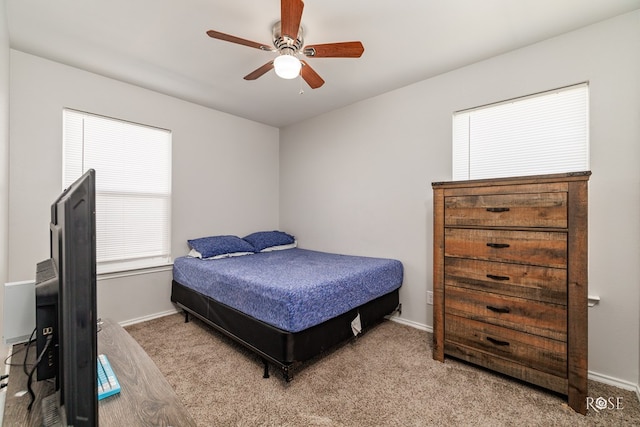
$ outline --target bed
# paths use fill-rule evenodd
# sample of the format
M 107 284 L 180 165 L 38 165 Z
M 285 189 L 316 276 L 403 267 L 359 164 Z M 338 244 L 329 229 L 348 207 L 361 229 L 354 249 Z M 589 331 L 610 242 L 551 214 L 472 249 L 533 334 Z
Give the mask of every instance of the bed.
M 387 315 L 400 310 L 399 293 L 403 277 L 403 266 L 399 260 L 336 254 L 297 248 L 295 244 L 275 245 L 265 248 L 254 242 L 253 248 L 236 252 L 244 256 L 181 256 L 174 261 L 171 300 L 185 312 L 185 322 L 193 315 L 259 355 L 264 365 L 264 376 L 269 377 L 269 363 L 280 369 L 286 381 L 291 381 L 294 370 L 304 362 L 345 341 L 364 332 Z

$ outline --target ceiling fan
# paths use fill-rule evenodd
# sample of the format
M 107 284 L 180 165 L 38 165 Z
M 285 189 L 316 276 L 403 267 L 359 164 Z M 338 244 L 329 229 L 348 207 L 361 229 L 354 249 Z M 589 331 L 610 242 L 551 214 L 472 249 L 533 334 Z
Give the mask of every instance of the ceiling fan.
M 264 51 L 279 52 L 278 56 L 245 76 L 244 80 L 255 80 L 274 68 L 276 73 L 280 78 L 291 79 L 300 75 L 311 88 L 315 89 L 321 87 L 325 81 L 317 74 L 305 60 L 298 59 L 297 55 L 302 54 L 308 57 L 332 57 L 357 58 L 361 56 L 364 51 L 364 47 L 360 41 L 355 41 L 321 44 L 304 46 L 303 29 L 300 24 L 304 5 L 303 0 L 281 0 L 281 20 L 274 25 L 272 31 L 272 38 L 273 47 L 212 30 L 207 31 L 208 35 L 213 38 L 259 49 Z

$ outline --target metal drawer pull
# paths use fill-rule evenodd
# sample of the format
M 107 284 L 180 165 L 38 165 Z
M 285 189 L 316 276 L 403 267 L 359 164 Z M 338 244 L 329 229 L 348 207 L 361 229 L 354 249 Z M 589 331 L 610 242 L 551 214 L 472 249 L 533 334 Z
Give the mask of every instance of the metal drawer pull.
M 496 208 L 486 208 L 486 211 L 491 212 L 498 213 L 503 212 L 507 212 L 511 209 L 507 207 L 498 207 Z
M 487 340 L 493 344 L 499 346 L 509 346 L 509 342 L 505 341 L 498 340 L 491 337 L 486 337 Z
M 505 281 L 510 280 L 510 277 L 508 276 L 501 276 L 497 275 L 487 274 L 486 277 L 491 279 L 494 280 L 501 281 Z
M 505 243 L 486 243 L 486 246 L 493 248 L 506 248 L 510 247 L 510 245 Z
M 485 307 L 491 311 L 498 313 L 509 313 L 510 311 L 511 310 L 507 307 L 496 307 L 488 305 Z

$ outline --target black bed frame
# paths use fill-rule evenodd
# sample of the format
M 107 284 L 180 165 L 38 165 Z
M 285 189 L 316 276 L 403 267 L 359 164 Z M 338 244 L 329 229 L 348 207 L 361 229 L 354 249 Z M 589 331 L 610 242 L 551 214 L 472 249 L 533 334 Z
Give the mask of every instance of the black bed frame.
M 279 367 L 287 383 L 292 380 L 294 369 L 304 362 L 353 337 L 351 323 L 359 313 L 363 332 L 395 311 L 401 311 L 399 300 L 399 288 L 393 291 L 320 324 L 298 332 L 293 333 L 277 328 L 212 299 L 173 280 L 170 300 L 185 312 L 185 322 L 189 321 L 190 313 L 209 325 L 260 356 L 264 365 L 264 378 L 269 378 L 269 362 Z

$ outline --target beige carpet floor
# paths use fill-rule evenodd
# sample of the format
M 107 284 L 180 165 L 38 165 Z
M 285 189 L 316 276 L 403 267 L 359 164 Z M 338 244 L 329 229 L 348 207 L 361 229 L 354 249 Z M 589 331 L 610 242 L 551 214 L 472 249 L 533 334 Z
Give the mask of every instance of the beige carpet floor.
M 431 334 L 391 321 L 385 321 L 358 338 L 304 365 L 288 384 L 273 367 L 269 379 L 262 379 L 263 366 L 259 358 L 197 320 L 185 324 L 183 315 L 176 314 L 127 327 L 128 332 L 141 344 L 167 378 L 200 426 L 502 426 L 640 426 L 640 404 L 635 393 L 593 381 L 589 381 L 589 395 L 595 403 L 585 416 L 576 413 L 567 406 L 562 396 L 450 359 L 443 363 L 434 361 L 431 356 Z M 596 410 L 595 400 L 599 398 L 617 400 L 621 407 Z

